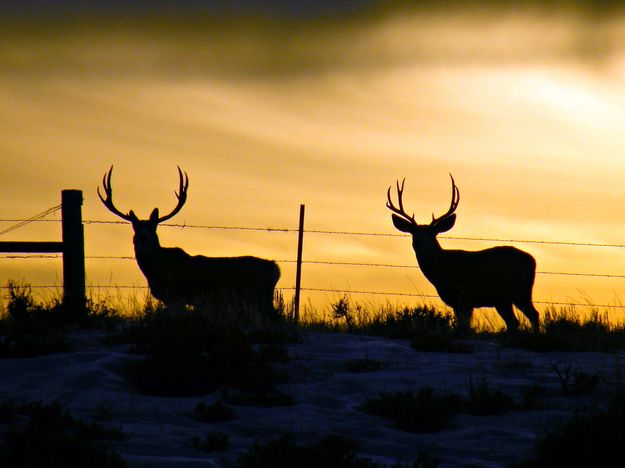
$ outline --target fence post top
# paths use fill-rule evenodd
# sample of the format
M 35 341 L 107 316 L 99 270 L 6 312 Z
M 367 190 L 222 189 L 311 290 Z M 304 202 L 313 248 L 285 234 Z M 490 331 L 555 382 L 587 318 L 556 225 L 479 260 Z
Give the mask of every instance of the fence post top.
M 74 189 L 66 189 L 62 190 L 62 200 L 80 201 L 81 204 L 83 200 L 83 197 L 82 190 Z

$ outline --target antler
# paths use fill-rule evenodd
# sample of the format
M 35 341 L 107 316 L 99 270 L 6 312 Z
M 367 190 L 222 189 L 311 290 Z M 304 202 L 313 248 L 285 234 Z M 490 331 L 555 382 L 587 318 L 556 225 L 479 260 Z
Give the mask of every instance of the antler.
M 449 209 L 446 213 L 436 218 L 433 213 L 432 217 L 432 225 L 437 223 L 452 215 L 457 208 L 459 201 L 459 191 L 455 183 L 453 176 L 450 174 L 452 185 L 452 197 Z
M 404 218 L 408 221 L 415 225 L 418 225 L 414 218 L 414 212 L 412 216 L 411 216 L 406 213 L 403 206 L 403 194 L 405 179 L 404 177 L 400 187 L 399 181 L 396 181 L 396 189 L 398 198 L 399 208 L 395 207 L 392 201 L 391 196 L 391 187 L 390 185 L 387 191 L 387 200 L 386 207 L 398 215 Z
M 175 194 L 178 200 L 177 206 L 168 214 L 162 217 L 158 217 L 158 224 L 169 219 L 176 215 L 182 208 L 186 201 L 189 182 L 188 174 L 185 171 L 183 177 L 183 171 L 177 165 L 179 176 L 179 190 Z
M 97 188 L 97 192 L 99 197 L 104 205 L 113 213 L 125 220 L 132 222 L 133 218 L 130 214 L 126 214 L 117 209 L 114 205 L 112 198 L 112 190 L 111 181 L 113 166 L 111 166 L 109 170 L 103 177 L 102 184 L 106 195 L 106 199 L 100 194 L 99 185 Z

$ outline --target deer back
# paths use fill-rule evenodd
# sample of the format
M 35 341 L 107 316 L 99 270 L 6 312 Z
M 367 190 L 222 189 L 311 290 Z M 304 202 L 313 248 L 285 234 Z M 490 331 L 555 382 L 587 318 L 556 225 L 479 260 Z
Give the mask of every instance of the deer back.
M 435 255 L 417 255 L 417 260 L 422 271 L 428 280 L 434 285 L 442 299 L 451 306 L 460 305 L 475 307 L 492 306 L 523 299 L 531 289 L 534 282 L 536 263 L 531 255 L 514 247 L 508 246 L 499 246 L 479 251 L 451 250 L 442 249 Z

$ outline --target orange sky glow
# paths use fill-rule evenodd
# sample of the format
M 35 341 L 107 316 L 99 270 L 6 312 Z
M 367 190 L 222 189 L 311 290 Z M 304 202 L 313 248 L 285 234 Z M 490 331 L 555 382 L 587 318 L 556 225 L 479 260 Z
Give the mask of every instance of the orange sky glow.
M 406 177 L 405 204 L 423 223 L 448 209 L 451 172 L 461 192 L 456 227 L 441 237 L 442 247 L 475 250 L 506 243 L 530 252 L 539 265 L 534 294 L 540 312 L 551 302 L 622 306 L 625 290 L 625 15 L 594 19 L 571 12 L 454 11 L 388 15 L 376 21 L 308 23 L 267 32 L 262 27 L 230 27 L 212 31 L 123 27 L 30 34 L 14 32 L 3 36 L 0 45 L 0 152 L 2 156 L 0 230 L 58 203 L 62 189 L 73 188 L 84 191 L 87 281 L 94 299 L 112 297 L 120 301 L 144 300 L 145 290 L 118 287 L 147 285 L 133 259 L 96 257 L 133 257 L 131 225 L 99 223 L 119 220 L 99 202 L 95 190 L 106 170 L 114 163 L 113 187 L 117 206 L 146 217 L 155 206 L 165 211 L 174 207 L 178 163 L 190 176 L 189 198 L 183 210 L 170 222 L 188 227 L 160 226 L 161 245 L 183 247 L 188 253 L 212 256 L 255 255 L 280 261 L 285 299 L 290 300 L 295 280 L 296 233 L 214 229 L 209 227 L 297 228 L 299 204 L 305 204 L 307 230 L 395 234 L 385 202 L 387 186 Z M 304 238 L 303 288 L 378 292 L 386 294 L 351 294 L 352 301 L 372 305 L 438 303 L 435 291 L 417 268 L 409 237 L 310 233 Z M 61 285 L 61 259 L 21 258 L 0 255 L 0 284 L 14 278 L 35 285 Z M 41 221 L 0 236 L 0 240 L 60 240 L 60 224 Z M 303 291 L 303 300 L 308 308 L 324 314 L 342 292 Z M 611 318 L 621 319 L 625 309 L 607 308 Z M 532 241 L 609 245 L 613 247 L 524 242 Z M 341 263 L 398 265 L 412 268 L 352 265 Z M 391 294 L 425 294 L 427 298 Z

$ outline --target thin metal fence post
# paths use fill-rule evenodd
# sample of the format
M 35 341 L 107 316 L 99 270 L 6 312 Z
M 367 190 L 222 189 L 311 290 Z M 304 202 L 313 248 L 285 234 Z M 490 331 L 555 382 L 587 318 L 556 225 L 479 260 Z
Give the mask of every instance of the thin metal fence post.
M 298 243 L 296 275 L 296 279 L 294 301 L 293 319 L 295 323 L 299 323 L 300 311 L 301 275 L 302 265 L 303 241 L 305 210 L 305 205 L 301 203 L 300 208 L 299 220 Z
M 84 233 L 81 208 L 83 200 L 82 191 L 78 190 L 62 190 L 62 231 L 63 253 L 63 303 L 72 315 L 79 315 L 85 311 L 86 301 L 85 276 Z

